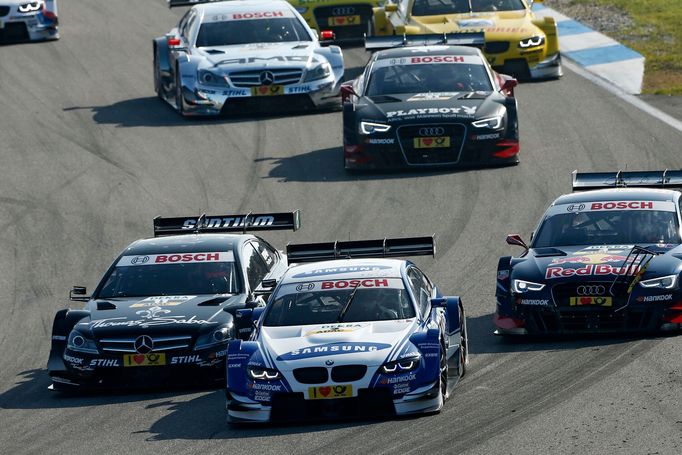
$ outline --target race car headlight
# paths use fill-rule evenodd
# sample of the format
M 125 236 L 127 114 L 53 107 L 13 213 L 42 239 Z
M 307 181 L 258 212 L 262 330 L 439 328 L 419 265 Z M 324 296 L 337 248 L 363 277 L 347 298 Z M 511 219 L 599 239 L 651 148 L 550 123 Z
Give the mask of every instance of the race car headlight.
M 300 6 L 295 8 L 298 13 L 302 15 L 306 13 L 308 11 L 308 7 L 307 7 Z
M 205 70 L 200 70 L 198 73 L 198 78 L 201 83 L 207 85 L 222 86 L 226 86 L 227 84 L 226 80 L 225 80 L 224 76 L 217 75 L 209 71 Z
M 497 116 L 488 118 L 472 122 L 472 125 L 478 128 L 485 128 L 496 129 L 500 127 L 502 123 L 503 116 Z
M 537 283 L 521 280 L 515 279 L 512 286 L 514 293 L 523 293 L 531 291 L 540 291 L 545 288 L 545 284 Z
M 379 123 L 367 122 L 360 122 L 360 134 L 370 135 L 376 133 L 384 133 L 390 130 L 391 126 L 389 125 Z
M 21 13 L 28 13 L 35 12 L 41 9 L 43 5 L 41 1 L 33 1 L 35 2 L 30 2 L 19 5 L 18 10 Z
M 195 344 L 194 350 L 198 350 L 207 348 L 226 344 L 232 337 L 233 328 L 233 324 L 228 324 L 205 334 L 199 336 Z
M 540 46 L 544 44 L 545 40 L 546 39 L 542 36 L 535 36 L 527 39 L 521 40 L 520 39 L 518 46 L 523 49 L 528 48 Z
M 381 372 L 385 374 L 391 374 L 402 373 L 412 371 L 418 368 L 422 359 L 418 356 L 414 357 L 405 358 L 397 361 L 389 362 L 384 364 L 381 368 Z
M 327 62 L 323 62 L 323 63 L 313 68 L 307 70 L 302 82 L 309 82 L 325 78 L 331 75 L 331 65 Z
M 640 280 L 639 285 L 645 288 L 652 289 L 672 289 L 676 287 L 678 279 L 678 275 L 670 275 L 662 277 L 641 281 Z
M 67 343 L 67 348 L 71 350 L 80 352 L 98 354 L 99 352 L 95 341 L 89 338 L 83 334 L 75 330 L 70 333 Z
M 269 381 L 281 379 L 281 374 L 277 370 L 273 369 L 257 367 L 247 367 L 247 371 L 250 378 L 256 380 L 261 380 Z

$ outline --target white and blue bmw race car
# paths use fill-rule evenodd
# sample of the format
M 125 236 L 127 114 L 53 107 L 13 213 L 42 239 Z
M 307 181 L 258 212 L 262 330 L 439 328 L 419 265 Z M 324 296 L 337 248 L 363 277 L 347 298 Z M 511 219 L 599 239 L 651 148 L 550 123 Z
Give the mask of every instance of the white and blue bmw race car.
M 59 38 L 57 11 L 57 0 L 0 0 L 0 43 L 8 43 L 30 41 L 53 40 Z
M 440 411 L 453 385 L 464 375 L 467 358 L 467 336 L 464 310 L 459 297 L 444 297 L 418 267 L 409 260 L 385 259 L 391 257 L 430 254 L 436 252 L 433 237 L 288 245 L 289 262 L 298 264 L 290 268 L 277 285 L 266 307 L 237 311 L 236 326 L 240 332 L 253 330 L 248 341 L 235 340 L 229 344 L 227 360 L 227 420 L 234 422 L 261 422 L 361 415 L 397 415 Z

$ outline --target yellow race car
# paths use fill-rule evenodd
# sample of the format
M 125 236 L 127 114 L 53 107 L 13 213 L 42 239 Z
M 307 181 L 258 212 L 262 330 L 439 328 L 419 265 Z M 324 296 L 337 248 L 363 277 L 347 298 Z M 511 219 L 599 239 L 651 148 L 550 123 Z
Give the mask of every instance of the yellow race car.
M 362 40 L 372 16 L 373 8 L 379 6 L 384 0 L 288 0 L 304 18 L 310 27 L 320 31 L 333 31 L 335 41 L 341 41 Z M 321 37 L 327 41 L 330 37 L 325 35 Z
M 393 35 L 432 34 L 484 32 L 485 44 L 482 50 L 491 65 L 497 72 L 511 74 L 520 79 L 528 79 L 559 78 L 562 74 L 562 70 L 556 23 L 552 17 L 536 18 L 531 10 L 532 1 L 522 0 L 387 0 L 383 6 L 374 8 L 373 19 L 368 25 L 367 35 Z

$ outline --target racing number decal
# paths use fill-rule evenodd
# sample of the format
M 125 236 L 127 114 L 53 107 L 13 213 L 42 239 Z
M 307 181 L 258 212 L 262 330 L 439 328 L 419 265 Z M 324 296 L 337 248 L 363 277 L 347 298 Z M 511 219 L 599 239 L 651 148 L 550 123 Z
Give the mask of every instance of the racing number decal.
M 309 399 L 330 399 L 339 398 L 352 397 L 352 385 L 336 385 L 332 386 L 309 387 Z

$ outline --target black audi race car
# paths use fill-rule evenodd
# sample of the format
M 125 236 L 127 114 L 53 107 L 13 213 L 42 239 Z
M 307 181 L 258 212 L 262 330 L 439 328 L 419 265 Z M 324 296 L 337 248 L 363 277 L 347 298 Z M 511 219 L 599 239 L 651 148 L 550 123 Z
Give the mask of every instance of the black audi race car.
M 496 291 L 497 307 L 494 320 L 497 334 L 559 334 L 589 332 L 651 332 L 682 329 L 682 292 L 679 287 L 682 270 L 681 193 L 669 188 L 682 188 L 682 171 L 658 172 L 574 173 L 573 190 L 589 190 L 561 196 L 545 211 L 528 247 L 518 235 L 507 236 L 507 243 L 522 246 L 525 251 L 520 257 L 503 257 L 499 260 Z
M 472 47 L 445 45 L 436 43 L 466 43 L 474 45 L 482 43 L 481 33 L 466 37 L 462 34 L 455 37 L 439 35 L 417 35 L 402 37 L 375 37 L 366 39 L 366 49 L 384 48 L 373 55 L 362 74 L 355 80 L 342 85 L 344 165 L 347 170 L 374 169 L 423 168 L 442 166 L 469 166 L 518 164 L 519 141 L 517 105 L 512 89 L 518 84 L 512 77 L 498 74 L 493 71 L 479 49 Z
M 73 287 L 70 300 L 87 302 L 82 310 L 59 310 L 54 319 L 48 369 L 53 389 L 114 388 L 157 385 L 166 383 L 187 384 L 224 385 L 227 342 L 237 336 L 248 337 L 251 328 L 239 329 L 234 320 L 235 312 L 239 309 L 263 306 L 275 282 L 287 269 L 286 256 L 262 239 L 245 231 L 299 229 L 299 211 L 289 213 L 207 216 L 183 218 L 155 218 L 154 237 L 135 241 L 124 250 L 109 268 L 92 294 L 87 296 L 85 287 Z

